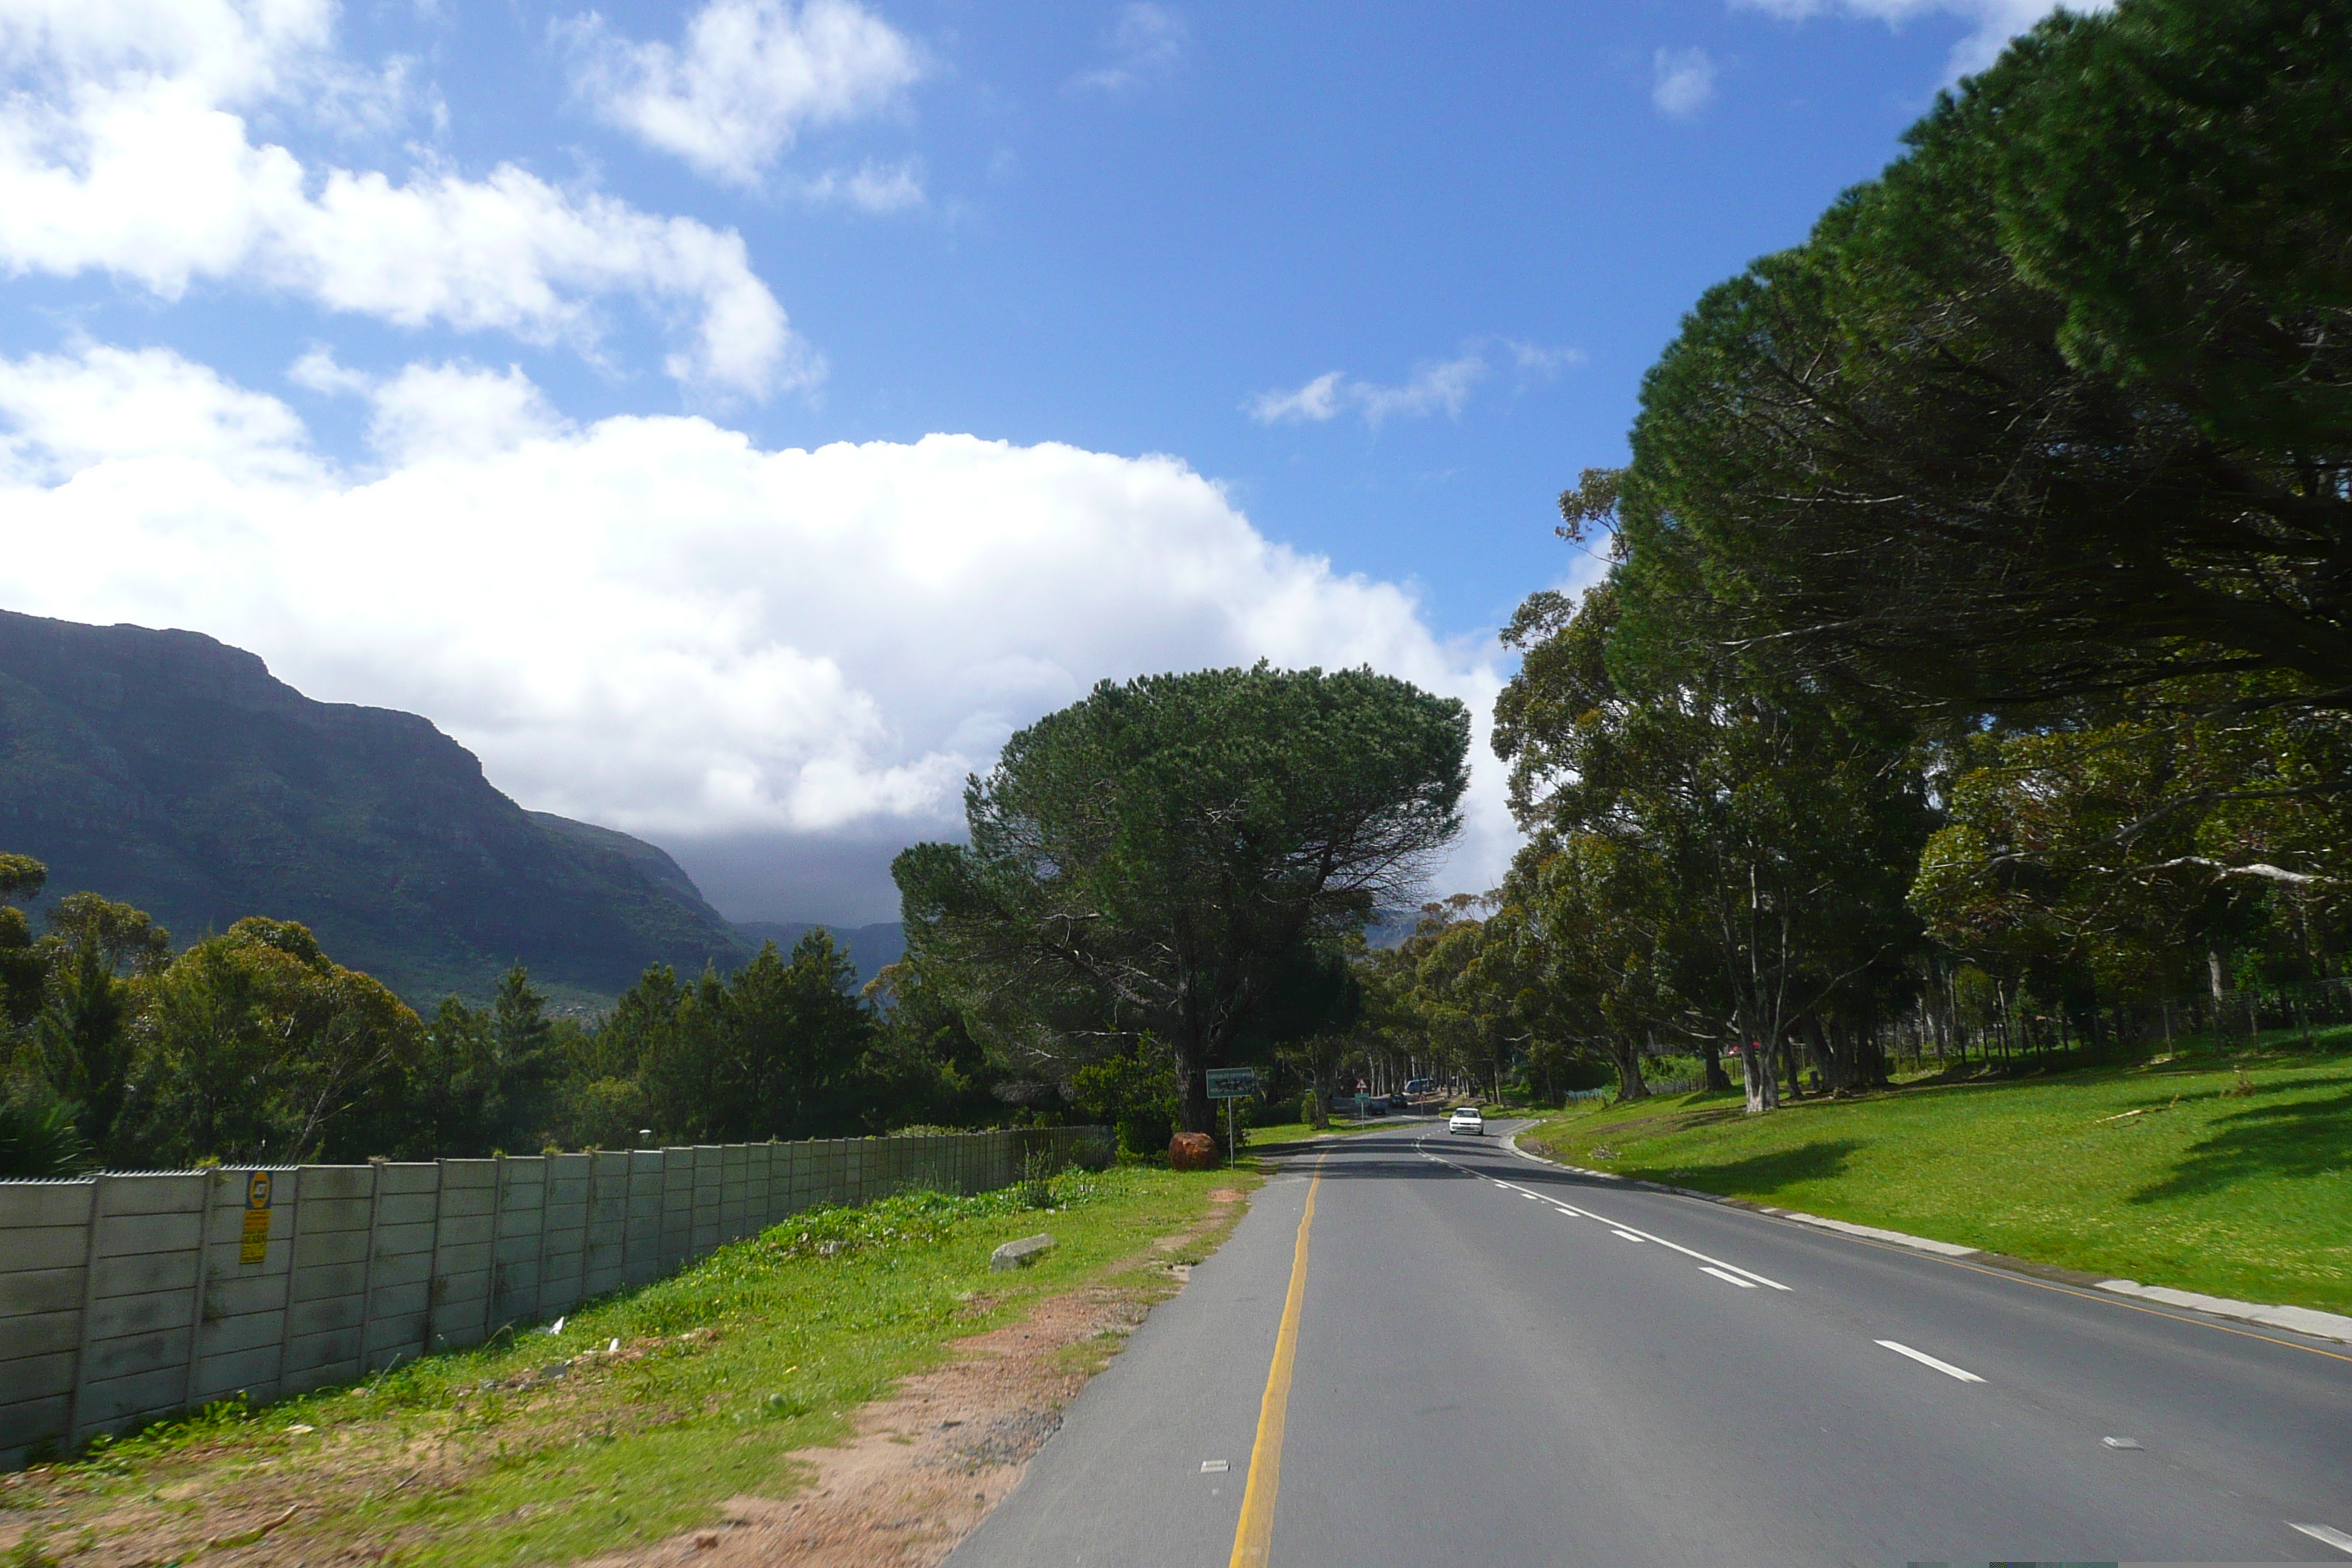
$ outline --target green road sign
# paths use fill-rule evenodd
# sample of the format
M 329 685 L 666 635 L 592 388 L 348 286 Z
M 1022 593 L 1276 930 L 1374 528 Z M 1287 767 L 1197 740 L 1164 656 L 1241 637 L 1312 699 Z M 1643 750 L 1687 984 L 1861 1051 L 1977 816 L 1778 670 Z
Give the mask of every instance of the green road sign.
M 1257 1092 L 1258 1084 L 1255 1069 L 1248 1068 L 1206 1068 L 1207 1096 L 1213 1100 L 1244 1098 Z

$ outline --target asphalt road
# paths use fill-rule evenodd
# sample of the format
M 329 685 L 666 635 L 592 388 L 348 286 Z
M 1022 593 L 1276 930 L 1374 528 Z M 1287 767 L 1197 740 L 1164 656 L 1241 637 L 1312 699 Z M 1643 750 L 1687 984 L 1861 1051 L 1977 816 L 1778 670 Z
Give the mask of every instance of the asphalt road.
M 1483 1141 L 1411 1121 L 1286 1160 L 1233 1237 L 1074 1404 L 1019 1488 L 949 1560 L 952 1568 L 1237 1563 L 1236 1534 L 1310 1189 L 1315 1194 L 1281 1445 L 1259 1458 L 1273 1524 L 1264 1560 L 1276 1565 L 1903 1563 L 1923 1562 L 2352 1562 L 2352 1347 L 2121 1300 L 1670 1194 L 1633 1191 L 1512 1155 L 1497 1123 Z M 2294 1525 L 2340 1533 L 2342 1551 Z

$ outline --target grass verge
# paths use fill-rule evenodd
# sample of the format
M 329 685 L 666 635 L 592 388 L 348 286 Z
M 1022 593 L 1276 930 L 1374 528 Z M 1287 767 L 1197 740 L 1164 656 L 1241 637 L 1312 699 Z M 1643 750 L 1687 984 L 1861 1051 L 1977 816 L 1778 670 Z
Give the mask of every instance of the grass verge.
M 1375 1119 L 1362 1122 L 1344 1121 L 1335 1118 L 1328 1127 L 1319 1129 L 1307 1122 L 1290 1122 L 1248 1128 L 1244 1154 L 1250 1150 L 1308 1142 L 1325 1135 L 1345 1135 L 1375 1130 L 1389 1123 Z
M 2029 1260 L 2233 1298 L 2352 1313 L 2352 1030 L 2322 1039 L 2316 1051 L 2262 1050 L 2232 1058 L 2177 1058 L 2018 1080 L 1904 1088 L 1852 1100 L 1800 1101 L 1764 1116 L 1746 1116 L 1738 1092 L 1687 1095 L 1551 1117 L 1520 1138 L 1523 1145 L 1569 1163 L 1967 1245 Z
M 1133 1169 L 1059 1177 L 1050 1212 L 1025 1205 L 1017 1189 L 961 1199 L 924 1193 L 802 1215 L 665 1280 L 574 1312 L 557 1335 L 532 1330 L 494 1346 L 416 1362 L 355 1385 L 252 1410 L 234 1403 L 100 1449 L 79 1464 L 31 1470 L 0 1482 L 0 1551 L 18 1564 L 167 1565 L 331 1561 L 462 1565 L 571 1562 L 661 1539 L 704 1520 L 728 1496 L 788 1496 L 806 1473 L 786 1455 L 843 1440 L 856 1407 L 950 1357 L 951 1342 L 1021 1318 L 1042 1296 L 1197 1260 L 1222 1237 L 1222 1225 L 1205 1229 L 1213 1189 L 1252 1186 L 1249 1174 Z M 1057 1246 L 1027 1270 L 992 1275 L 986 1260 L 1003 1240 L 1050 1229 Z M 1138 1253 L 1152 1237 L 1191 1233 L 1185 1248 Z

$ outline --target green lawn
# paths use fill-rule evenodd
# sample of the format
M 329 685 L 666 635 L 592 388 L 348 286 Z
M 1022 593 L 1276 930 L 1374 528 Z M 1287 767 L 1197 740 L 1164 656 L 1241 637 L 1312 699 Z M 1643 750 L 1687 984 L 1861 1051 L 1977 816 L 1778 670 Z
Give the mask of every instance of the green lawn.
M 1174 1288 L 1162 1264 L 1198 1260 L 1244 1205 L 1212 1205 L 1211 1190 L 1255 1185 L 1253 1175 L 1135 1168 L 1056 1178 L 1058 1206 L 1045 1213 L 1023 1204 L 1017 1189 L 963 1199 L 920 1194 L 803 1215 L 665 1280 L 573 1313 L 559 1336 L 532 1331 L 491 1348 L 430 1358 L 369 1381 L 254 1411 L 227 1408 L 100 1449 L 81 1464 L 9 1478 L 0 1487 L 0 1556 L 28 1567 L 98 1549 L 113 1561 L 166 1563 L 233 1544 L 243 1529 L 301 1507 L 269 1540 L 272 1559 L 476 1565 L 568 1562 L 662 1538 L 709 1516 L 716 1503 L 734 1494 L 785 1495 L 800 1482 L 784 1454 L 843 1438 L 855 1408 L 948 1355 L 948 1342 L 1013 1320 L 1044 1294 L 1107 1279 L 1155 1295 Z M 1057 1247 L 1020 1273 L 990 1274 L 987 1258 L 1002 1240 L 1045 1229 Z M 1142 1258 L 1150 1238 L 1198 1230 L 1198 1244 Z
M 2010 1081 L 1908 1087 L 1856 1100 L 1801 1102 L 1750 1118 L 1738 1092 L 1692 1095 L 1551 1117 L 1520 1140 L 1537 1151 L 1575 1163 L 1988 1249 L 2034 1261 L 2233 1298 L 2352 1313 L 2352 1031 L 2322 1041 L 2319 1052 L 2276 1050 L 2228 1061 L 2192 1058 Z

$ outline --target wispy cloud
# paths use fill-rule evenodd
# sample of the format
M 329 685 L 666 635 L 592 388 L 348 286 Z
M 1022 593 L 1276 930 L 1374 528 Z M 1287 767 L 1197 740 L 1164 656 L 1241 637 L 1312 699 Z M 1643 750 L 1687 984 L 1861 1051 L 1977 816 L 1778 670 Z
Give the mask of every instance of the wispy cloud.
M 1588 362 L 1584 351 L 1570 346 L 1551 346 L 1509 339 L 1501 339 L 1500 345 L 1510 353 L 1514 365 L 1522 372 L 1550 378 L 1563 369 L 1580 366 Z
M 1359 415 L 1375 429 L 1391 418 L 1423 416 L 1440 412 L 1458 417 L 1476 385 L 1501 365 L 1517 372 L 1521 388 L 1533 379 L 1549 379 L 1564 369 L 1584 363 L 1587 356 L 1580 350 L 1505 338 L 1474 339 L 1455 359 L 1423 362 L 1402 384 L 1385 384 L 1357 379 L 1339 370 L 1328 371 L 1295 388 L 1271 390 L 1255 395 L 1242 407 L 1258 424 L 1325 423 L 1347 412 Z
M 1673 120 L 1689 120 L 1697 114 L 1714 98 L 1718 68 L 1704 49 L 1694 47 L 1681 51 L 1660 47 L 1654 58 L 1653 104 L 1660 113 Z
M 889 165 L 870 161 L 849 172 L 835 170 L 801 183 L 797 193 L 804 199 L 819 204 L 843 203 L 870 213 L 883 214 L 923 206 L 928 200 L 919 160 L 908 159 Z
M 1476 383 L 1490 372 L 1485 354 L 1474 351 L 1451 361 L 1425 363 L 1403 384 L 1386 384 L 1352 379 L 1340 371 L 1328 372 L 1295 389 L 1271 391 L 1258 395 L 1244 405 L 1252 417 L 1261 424 L 1325 422 L 1352 409 L 1375 429 L 1391 417 L 1424 416 L 1440 411 L 1458 416 Z
M 1117 93 L 1128 91 L 1169 76 L 1182 63 L 1189 45 L 1191 31 L 1181 13 L 1150 0 L 1129 0 L 1101 41 L 1102 63 L 1072 78 L 1069 86 L 1074 89 Z
M 1733 5 L 1794 21 L 1827 15 L 1878 20 L 1895 28 L 1919 17 L 1939 15 L 1955 16 L 1973 24 L 1972 30 L 1953 47 L 1948 70 L 1952 79 L 1989 67 L 2009 41 L 2061 6 L 2053 0 L 1730 0 Z M 2107 9 L 2106 0 L 2082 0 L 2063 7 L 2083 13 Z

